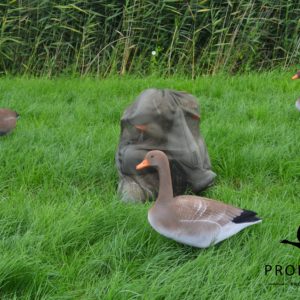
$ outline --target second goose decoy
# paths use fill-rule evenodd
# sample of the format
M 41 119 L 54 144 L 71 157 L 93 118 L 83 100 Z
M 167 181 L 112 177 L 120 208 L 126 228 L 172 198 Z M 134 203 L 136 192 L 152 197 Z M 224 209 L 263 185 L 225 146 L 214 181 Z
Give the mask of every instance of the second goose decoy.
M 298 79 L 300 78 L 300 70 L 298 71 L 297 72 L 292 78 L 293 80 Z
M 298 79 L 300 79 L 300 71 L 298 71 L 292 78 L 293 80 Z M 299 110 L 300 112 L 300 98 L 296 101 L 295 105 L 298 111 Z
M 138 170 L 148 167 L 156 167 L 159 175 L 159 190 L 158 197 L 154 205 L 148 212 L 148 220 L 151 226 L 159 233 L 166 237 L 181 243 L 200 248 L 206 248 L 222 241 L 237 233 L 243 229 L 254 224 L 261 222 L 261 219 L 257 217 L 255 212 L 241 209 L 211 199 L 189 195 L 185 195 L 173 197 L 173 190 L 170 171 L 169 162 L 165 152 L 154 150 L 147 153 L 143 161 L 135 167 Z
M 19 116 L 17 112 L 10 110 L 11 109 L 0 108 L 0 137 L 9 133 L 16 127 L 16 123 Z

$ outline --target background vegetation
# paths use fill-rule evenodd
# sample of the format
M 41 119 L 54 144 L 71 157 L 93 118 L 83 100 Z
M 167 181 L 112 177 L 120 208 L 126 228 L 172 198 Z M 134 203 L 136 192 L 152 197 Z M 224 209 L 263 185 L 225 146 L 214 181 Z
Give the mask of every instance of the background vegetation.
M 155 72 L 161 75 L 170 75 L 176 73 L 187 74 L 193 78 L 200 74 L 207 74 L 222 71 L 236 72 L 289 66 L 299 63 L 300 53 L 300 2 L 296 0 L 218 0 L 164 0 L 160 1 L 146 0 L 34 0 L 3 0 L 0 4 L 0 74 L 30 74 L 50 76 L 63 73 L 84 75 L 90 73 L 102 76 L 114 74 L 137 73 L 142 75 Z M 156 56 L 151 55 L 152 50 L 157 52 Z
M 181 299 L 247 299 L 299 299 L 299 274 L 276 276 L 274 271 L 265 276 L 264 265 L 300 265 L 299 249 L 278 243 L 282 239 L 296 240 L 296 232 L 299 225 L 300 164 L 299 155 L 299 114 L 294 107 L 295 98 L 299 95 L 298 82 L 290 81 L 290 73 L 273 73 L 256 75 L 202 77 L 193 81 L 180 78 L 163 80 L 155 78 L 137 79 L 129 77 L 100 80 L 92 79 L 32 79 L 0 78 L 0 98 L 3 106 L 15 108 L 21 115 L 17 128 L 11 135 L 0 140 L 0 299 L 52 299 L 117 300 L 139 299 L 144 300 Z M 119 135 L 120 117 L 124 109 L 143 89 L 154 86 L 185 90 L 197 96 L 200 102 L 202 119 L 201 130 L 207 144 L 213 167 L 218 176 L 216 184 L 202 194 L 240 207 L 256 210 L 264 222 L 247 229 L 218 245 L 204 250 L 184 246 L 161 236 L 154 231 L 147 222 L 147 211 L 151 204 L 131 205 L 122 203 L 116 194 L 117 174 L 114 161 Z M 277 286 L 270 283 L 285 284 Z

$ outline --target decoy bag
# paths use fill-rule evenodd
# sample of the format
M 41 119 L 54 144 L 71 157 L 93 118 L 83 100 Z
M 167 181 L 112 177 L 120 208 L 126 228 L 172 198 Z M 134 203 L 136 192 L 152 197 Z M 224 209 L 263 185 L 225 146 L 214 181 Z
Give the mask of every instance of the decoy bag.
M 216 175 L 211 169 L 211 164 L 204 141 L 199 131 L 200 115 L 199 107 L 195 98 L 188 93 L 165 89 L 147 89 L 140 94 L 134 102 L 125 111 L 121 119 L 121 131 L 119 144 L 116 155 L 116 163 L 119 175 L 118 191 L 124 201 L 144 201 L 157 195 L 159 185 L 157 172 L 152 168 L 147 168 L 143 170 L 137 171 L 135 166 L 143 160 L 146 153 L 151 150 L 160 150 L 165 152 L 169 159 L 173 185 L 174 195 L 178 195 L 184 193 L 188 188 L 197 193 L 211 185 Z

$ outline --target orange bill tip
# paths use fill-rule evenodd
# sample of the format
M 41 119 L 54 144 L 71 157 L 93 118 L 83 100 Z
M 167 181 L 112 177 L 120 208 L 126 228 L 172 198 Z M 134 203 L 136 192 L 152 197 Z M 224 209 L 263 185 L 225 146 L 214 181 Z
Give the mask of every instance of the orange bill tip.
M 296 74 L 292 77 L 293 81 L 294 79 L 298 79 L 300 77 L 298 76 L 300 75 Z
M 135 127 L 136 128 L 142 131 L 145 131 L 146 129 L 146 125 L 134 125 Z
M 196 120 L 200 120 L 200 116 L 196 114 L 192 114 L 192 119 Z
M 149 161 L 146 159 L 144 159 L 141 163 L 136 166 L 136 170 L 140 170 L 144 168 L 151 166 L 150 165 Z

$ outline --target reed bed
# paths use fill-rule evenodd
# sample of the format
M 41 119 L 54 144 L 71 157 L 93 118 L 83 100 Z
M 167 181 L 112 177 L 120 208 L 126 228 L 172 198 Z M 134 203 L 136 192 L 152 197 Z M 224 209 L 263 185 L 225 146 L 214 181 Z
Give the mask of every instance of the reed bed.
M 300 2 L 295 0 L 283 1 L 260 0 L 194 1 L 165 0 L 161 1 L 147 0 L 100 0 L 70 0 L 57 1 L 25 0 L 11 1 L 7 0 L 0 3 L 0 74 L 24 74 L 50 76 L 61 74 L 73 74 L 80 75 L 93 74 L 103 77 L 114 74 L 157 74 L 161 76 L 177 74 L 187 75 L 193 78 L 200 74 L 212 74 L 224 71 L 232 73 L 292 66 L 300 60 L 300 24 L 299 20 L 300 10 Z M 151 55 L 154 50 L 157 55 Z

